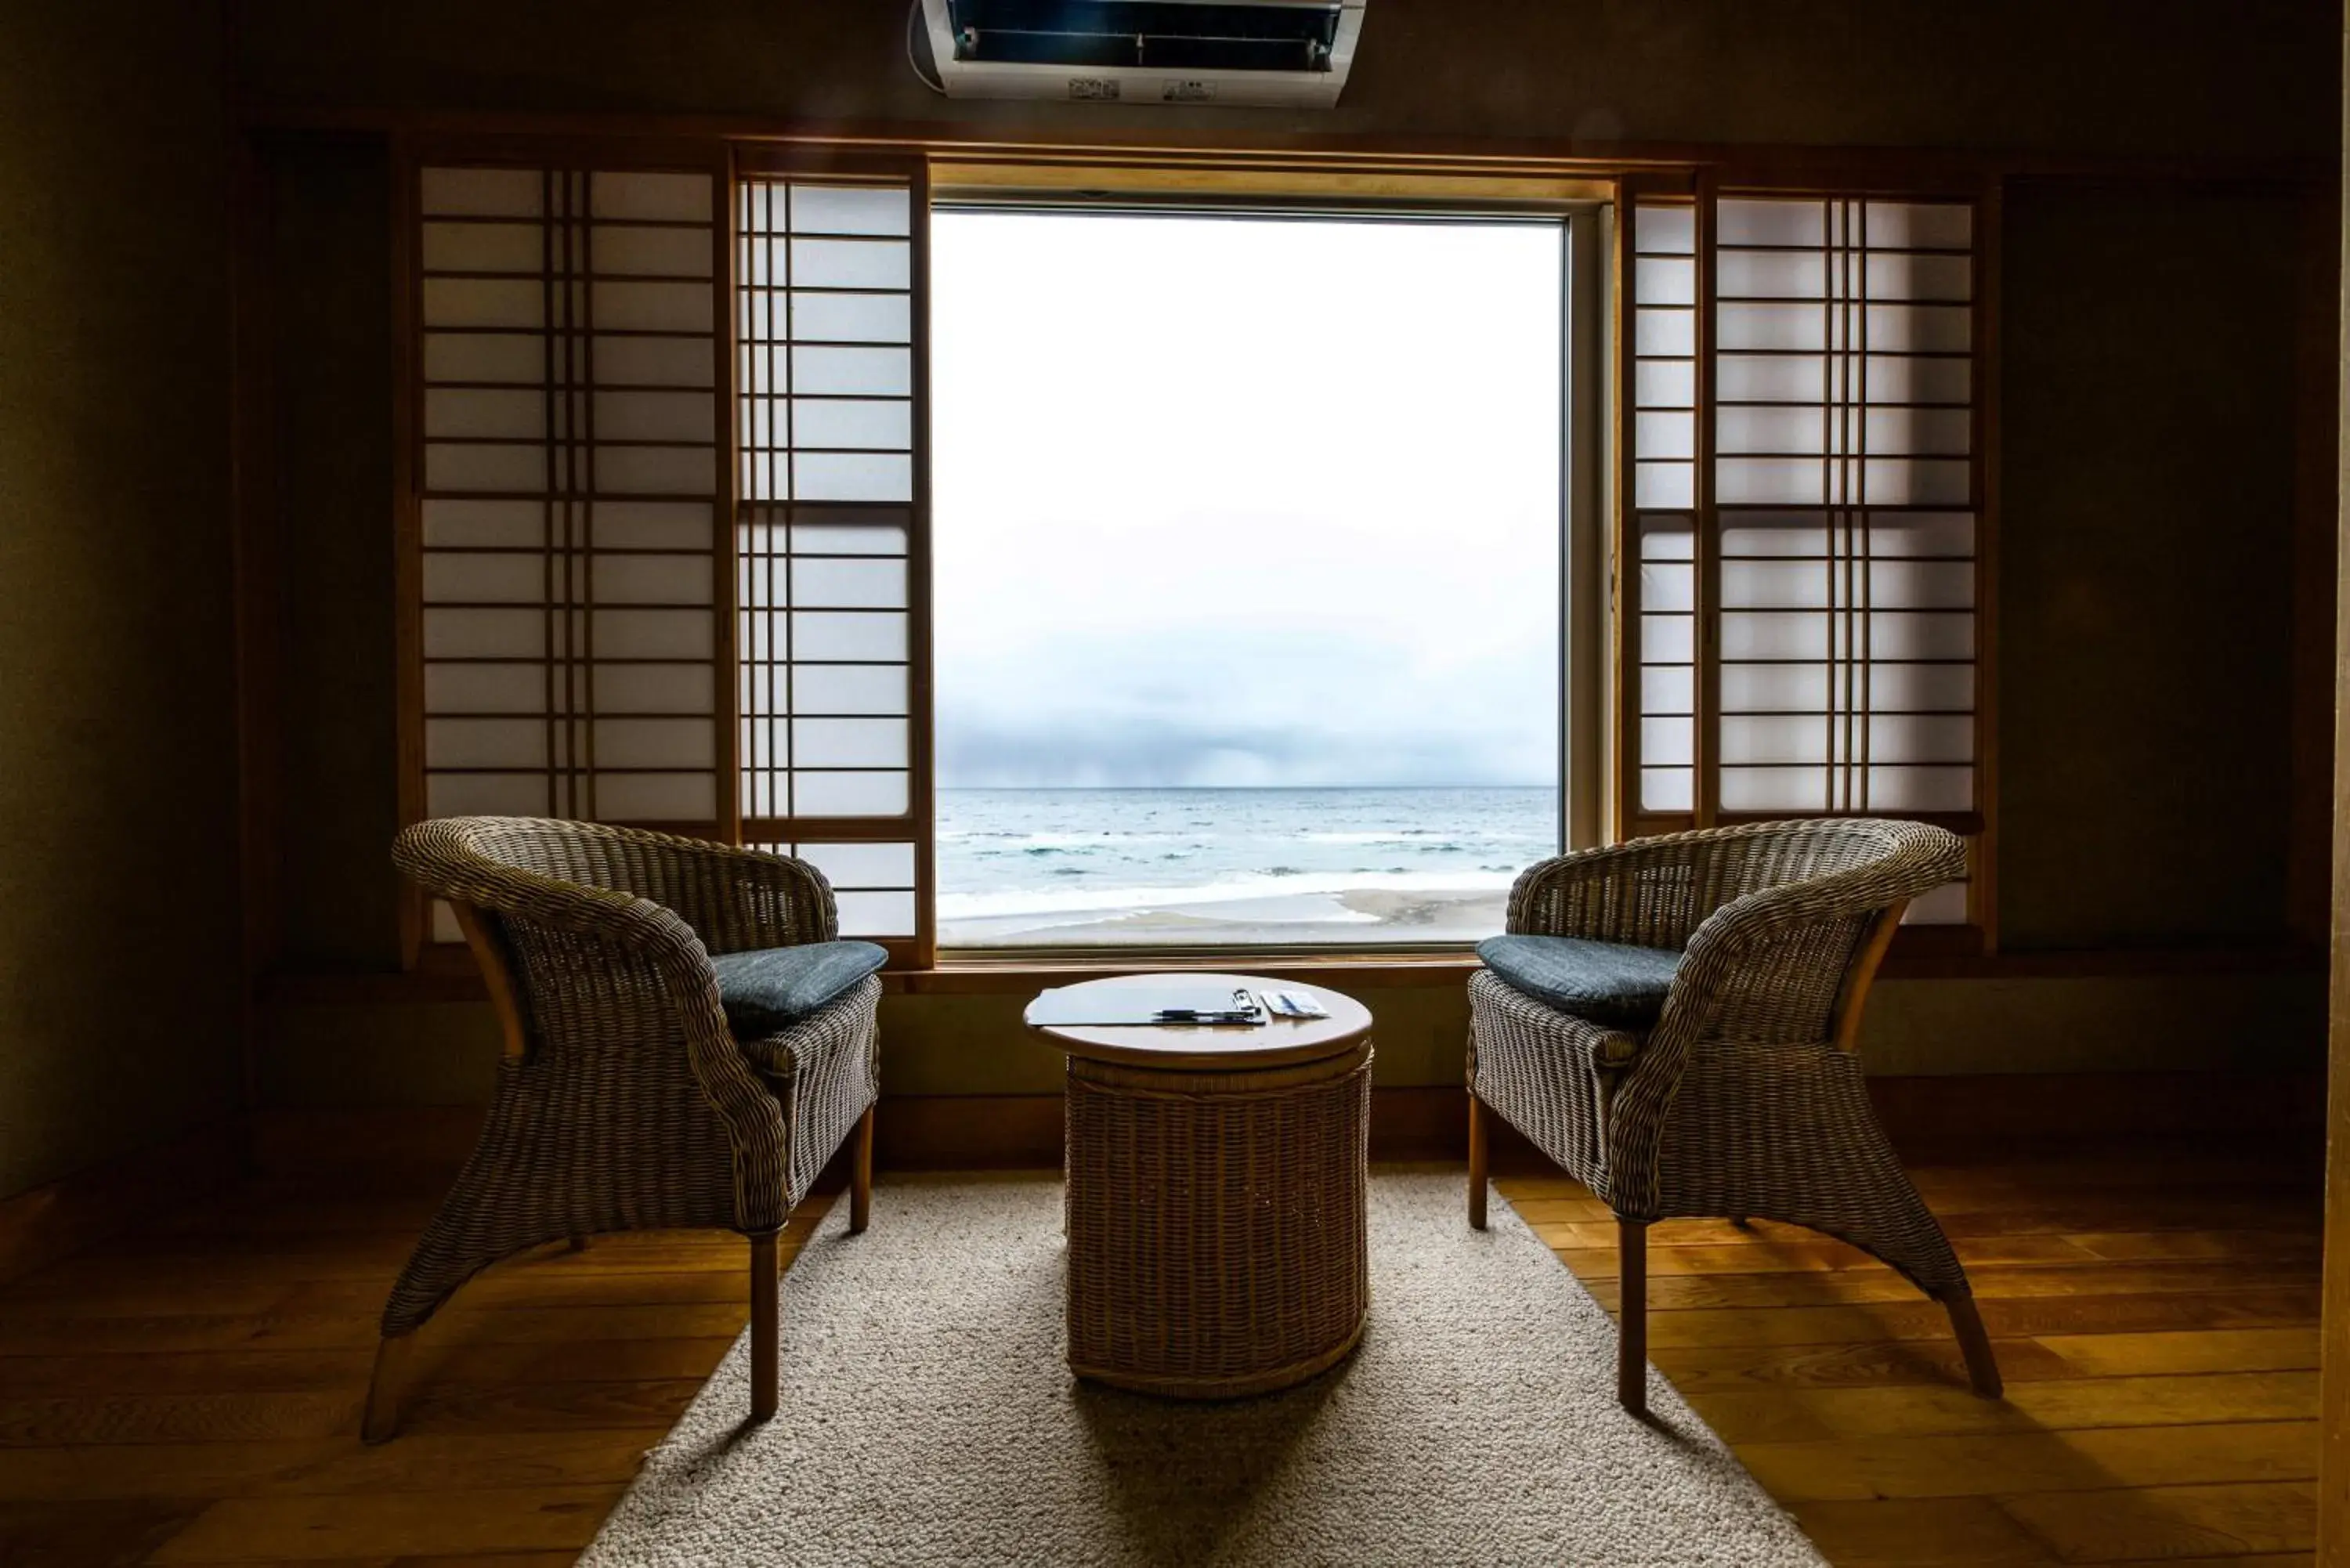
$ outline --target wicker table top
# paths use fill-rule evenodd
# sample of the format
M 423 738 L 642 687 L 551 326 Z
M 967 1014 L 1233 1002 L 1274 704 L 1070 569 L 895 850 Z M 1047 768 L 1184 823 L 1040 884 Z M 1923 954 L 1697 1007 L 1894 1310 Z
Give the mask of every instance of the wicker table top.
M 1248 1071 L 1305 1063 L 1340 1054 L 1353 1048 L 1372 1027 L 1371 1014 L 1358 1001 L 1325 987 L 1244 975 L 1183 971 L 1083 981 L 1083 989 L 1163 985 L 1174 972 L 1188 982 L 1309 992 L 1329 1011 L 1329 1018 L 1310 1020 L 1274 1019 L 1261 1025 L 1031 1025 L 1032 1032 L 1063 1052 L 1097 1061 L 1159 1070 Z

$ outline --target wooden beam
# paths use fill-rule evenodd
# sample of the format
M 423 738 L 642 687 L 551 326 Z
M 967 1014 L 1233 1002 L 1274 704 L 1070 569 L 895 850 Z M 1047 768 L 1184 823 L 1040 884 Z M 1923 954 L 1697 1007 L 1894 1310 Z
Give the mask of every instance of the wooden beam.
M 1607 180 L 1627 172 L 1714 168 L 1733 183 L 1789 189 L 1833 189 L 1888 195 L 1970 187 L 1988 172 L 2285 190 L 2334 184 L 2339 174 L 2329 161 L 2225 155 L 2193 157 L 1781 143 L 1618 142 L 1602 155 L 1572 152 L 1562 139 L 1137 128 L 1087 133 L 991 121 L 813 120 L 786 114 L 660 114 L 584 111 L 520 112 L 286 103 L 249 98 L 236 108 L 239 123 L 247 130 L 370 131 L 456 138 L 561 138 L 581 143 L 721 138 L 776 146 L 843 148 L 878 154 L 951 156 L 978 162 L 1110 161 L 1179 168 L 1203 163 L 1340 171 L 1352 170 Z
M 2341 612 L 2350 584 L 2340 570 L 2350 551 L 2337 547 L 2333 810 L 2329 1075 L 2326 1120 L 2328 1139 L 2322 1312 L 2321 1459 L 2317 1515 L 2318 1561 L 2325 1568 L 2350 1568 L 2350 835 L 2345 832 L 2345 814 L 2350 814 L 2350 618 Z M 2340 335 L 2350 307 L 2337 317 L 2336 382 L 2350 361 L 2350 338 Z M 2350 443 L 2336 431 L 2336 485 L 2350 467 Z M 2337 530 L 2350 529 L 2350 516 L 2337 511 Z M 2350 66 L 2350 31 L 2345 31 L 2345 62 Z M 2350 130 L 2345 130 L 2345 151 L 2350 151 Z

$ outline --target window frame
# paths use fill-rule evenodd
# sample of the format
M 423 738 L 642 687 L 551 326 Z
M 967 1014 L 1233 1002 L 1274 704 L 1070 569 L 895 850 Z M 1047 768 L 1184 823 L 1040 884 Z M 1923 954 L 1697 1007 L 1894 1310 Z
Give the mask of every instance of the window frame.
M 1186 181 L 1164 190 L 1139 168 L 1118 173 L 1088 167 L 1079 182 L 1048 176 L 1028 184 L 1017 170 L 991 166 L 979 181 L 934 185 L 933 210 L 1348 219 L 1408 223 L 1555 223 L 1561 236 L 1560 393 L 1557 597 L 1559 842 L 1562 851 L 1600 845 L 1608 806 L 1605 775 L 1609 713 L 1603 669 L 1607 657 L 1607 430 L 1612 409 L 1606 367 L 1612 344 L 1607 308 L 1614 285 L 1605 265 L 1612 223 L 1610 204 L 1590 194 L 1414 194 L 1404 189 L 1369 195 L 1313 191 L 1313 182 L 1201 190 Z M 1364 945 L 1250 943 L 1071 944 L 932 950 L 932 967 L 993 969 L 1031 965 L 1197 964 L 1223 959 L 1358 964 L 1469 957 L 1474 945 L 1466 941 L 1396 942 Z

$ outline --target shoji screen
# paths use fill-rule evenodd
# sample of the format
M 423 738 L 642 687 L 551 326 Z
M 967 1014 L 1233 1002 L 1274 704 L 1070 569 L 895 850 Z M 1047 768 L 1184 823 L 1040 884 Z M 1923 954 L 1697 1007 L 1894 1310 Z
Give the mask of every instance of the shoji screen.
M 416 171 L 417 502 L 424 813 L 559 815 L 723 835 L 719 503 L 724 476 L 717 278 L 723 251 L 718 182 L 712 173 L 428 166 Z
M 1627 785 L 1637 830 L 1804 815 L 1899 815 L 1981 834 L 1978 595 L 1982 519 L 1976 210 L 1970 202 L 1711 192 L 1692 203 L 1643 201 L 1632 209 L 1630 360 L 1634 475 L 1626 540 L 1638 566 L 1626 609 L 1639 665 Z M 1913 905 L 1913 922 L 1968 922 L 1968 888 L 1955 884 Z
M 743 179 L 737 190 L 739 460 L 735 566 L 739 631 L 739 806 L 747 837 L 789 846 L 827 872 L 841 906 L 844 928 L 872 937 L 909 939 L 927 952 L 929 796 L 920 671 L 927 645 L 920 285 L 924 270 L 925 202 L 913 180 L 857 182 L 776 173 Z
M 1699 488 L 1699 329 L 1696 207 L 1689 202 L 1640 202 L 1629 213 L 1633 312 L 1630 356 L 1632 545 L 1636 559 L 1628 606 L 1633 630 L 1631 682 L 1639 716 L 1631 794 L 1640 814 L 1685 817 L 1660 826 L 1682 828 L 1696 805 L 1699 635 L 1696 520 Z
M 781 848 L 813 860 L 833 881 L 846 933 L 889 940 L 901 963 L 927 955 L 928 806 L 921 663 L 926 653 L 920 340 L 924 200 L 915 178 L 733 177 L 714 143 L 700 167 L 608 169 L 429 160 L 412 171 L 411 480 L 411 815 L 509 812 L 619 822 Z M 442 940 L 457 934 L 442 909 L 429 928 Z

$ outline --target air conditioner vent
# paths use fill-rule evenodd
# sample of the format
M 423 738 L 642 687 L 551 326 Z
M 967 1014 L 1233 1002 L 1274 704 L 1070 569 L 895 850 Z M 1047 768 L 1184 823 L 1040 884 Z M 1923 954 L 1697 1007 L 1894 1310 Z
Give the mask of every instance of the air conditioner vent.
M 1327 107 L 1336 103 L 1349 68 L 1367 0 L 920 0 L 941 86 L 954 97 L 1078 99 L 1150 103 L 1211 103 Z

